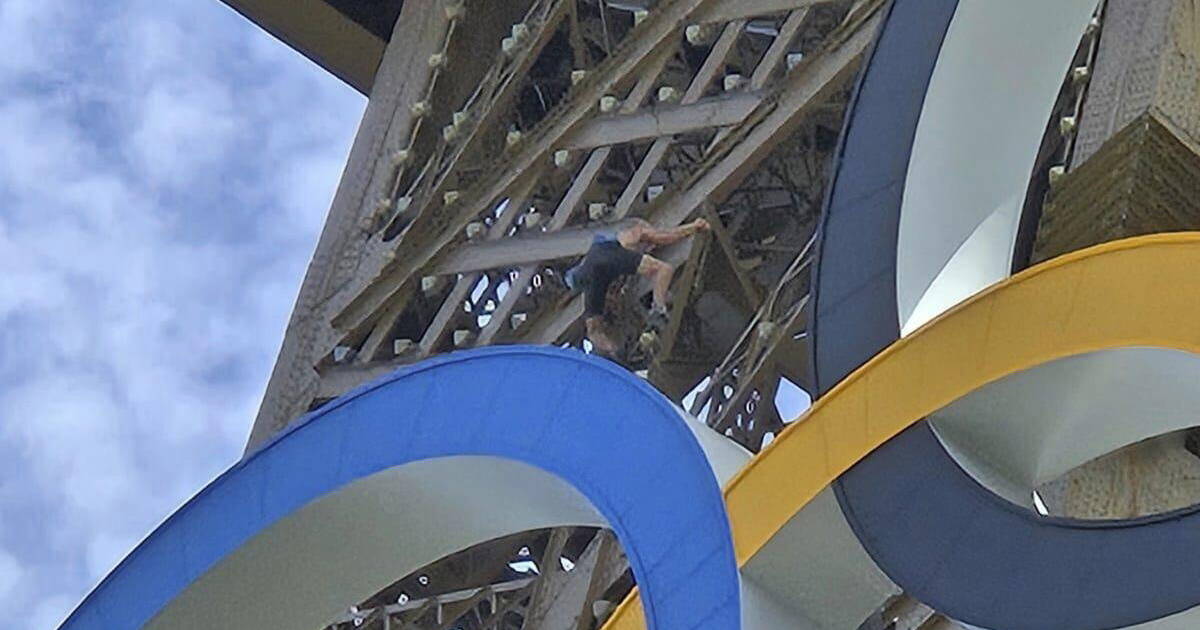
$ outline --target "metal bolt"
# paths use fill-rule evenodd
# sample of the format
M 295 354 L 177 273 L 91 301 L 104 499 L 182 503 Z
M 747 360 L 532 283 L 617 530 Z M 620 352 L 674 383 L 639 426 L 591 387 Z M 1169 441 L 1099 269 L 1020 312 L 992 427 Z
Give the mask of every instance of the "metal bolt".
M 705 45 L 711 42 L 714 38 L 716 31 L 712 24 L 693 24 L 686 27 L 685 32 L 685 36 L 688 42 L 694 46 L 698 46 Z
M 467 346 L 475 339 L 475 333 L 472 331 L 464 329 L 458 329 L 453 334 L 453 342 L 456 348 L 462 348 Z
M 1065 116 L 1060 121 L 1060 131 L 1063 136 L 1070 136 L 1077 130 L 1077 120 L 1075 116 Z
M 1061 165 L 1057 165 L 1049 169 L 1049 182 L 1052 186 L 1062 179 L 1066 171 L 1065 166 Z

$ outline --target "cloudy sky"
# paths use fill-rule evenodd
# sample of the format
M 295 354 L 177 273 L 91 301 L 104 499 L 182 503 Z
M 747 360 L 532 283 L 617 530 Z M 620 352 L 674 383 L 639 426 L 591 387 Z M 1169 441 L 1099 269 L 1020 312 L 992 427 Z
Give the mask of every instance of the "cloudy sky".
M 240 455 L 303 274 L 366 100 L 214 0 L 81 2 L 77 0 L 0 0 L 0 624 L 6 628 L 52 629 L 95 583 L 159 521 Z

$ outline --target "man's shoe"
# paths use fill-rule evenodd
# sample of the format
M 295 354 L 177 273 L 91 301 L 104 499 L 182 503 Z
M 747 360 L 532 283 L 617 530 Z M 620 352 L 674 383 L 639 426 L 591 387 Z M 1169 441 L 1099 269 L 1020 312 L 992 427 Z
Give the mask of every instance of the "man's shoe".
M 646 320 L 651 327 L 660 329 L 665 327 L 669 321 L 669 315 L 667 311 L 656 307 L 651 309 Z

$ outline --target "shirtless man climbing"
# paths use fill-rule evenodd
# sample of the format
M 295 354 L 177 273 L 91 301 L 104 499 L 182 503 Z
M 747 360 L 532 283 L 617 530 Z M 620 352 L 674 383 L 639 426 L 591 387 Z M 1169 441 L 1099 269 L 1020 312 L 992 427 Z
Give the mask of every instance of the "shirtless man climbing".
M 596 234 L 588 251 L 580 262 L 566 271 L 564 278 L 570 290 L 585 292 L 585 323 L 588 336 L 597 352 L 608 357 L 616 356 L 617 346 L 602 329 L 607 291 L 611 283 L 621 276 L 637 274 L 653 281 L 653 305 L 650 319 L 660 325 L 666 321 L 669 288 L 675 270 L 675 266 L 642 252 L 655 247 L 673 244 L 698 232 L 710 230 L 709 223 L 702 218 L 673 229 L 658 229 L 644 220 L 636 219 L 621 227 Z

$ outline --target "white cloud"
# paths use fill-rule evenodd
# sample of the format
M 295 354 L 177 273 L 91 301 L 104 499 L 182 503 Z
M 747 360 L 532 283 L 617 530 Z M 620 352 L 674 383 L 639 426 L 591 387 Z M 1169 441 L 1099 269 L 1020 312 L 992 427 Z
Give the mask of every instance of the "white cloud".
M 0 601 L 4 601 L 8 600 L 14 589 L 22 580 L 24 572 L 22 568 L 18 563 L 14 556 L 0 548 Z
M 32 602 L 32 610 L 28 616 L 28 628 L 55 628 L 64 621 L 74 602 L 69 596 L 61 594 L 43 596 L 40 600 Z
M 0 38 L 7 54 L 0 59 L 0 306 L 0 525 L 0 617 L 40 629 L 54 626 L 103 575 L 161 520 L 239 456 L 364 103 L 362 98 L 216 1 L 193 3 L 131 2 L 81 4 L 67 0 L 5 0 L 0 3 Z

